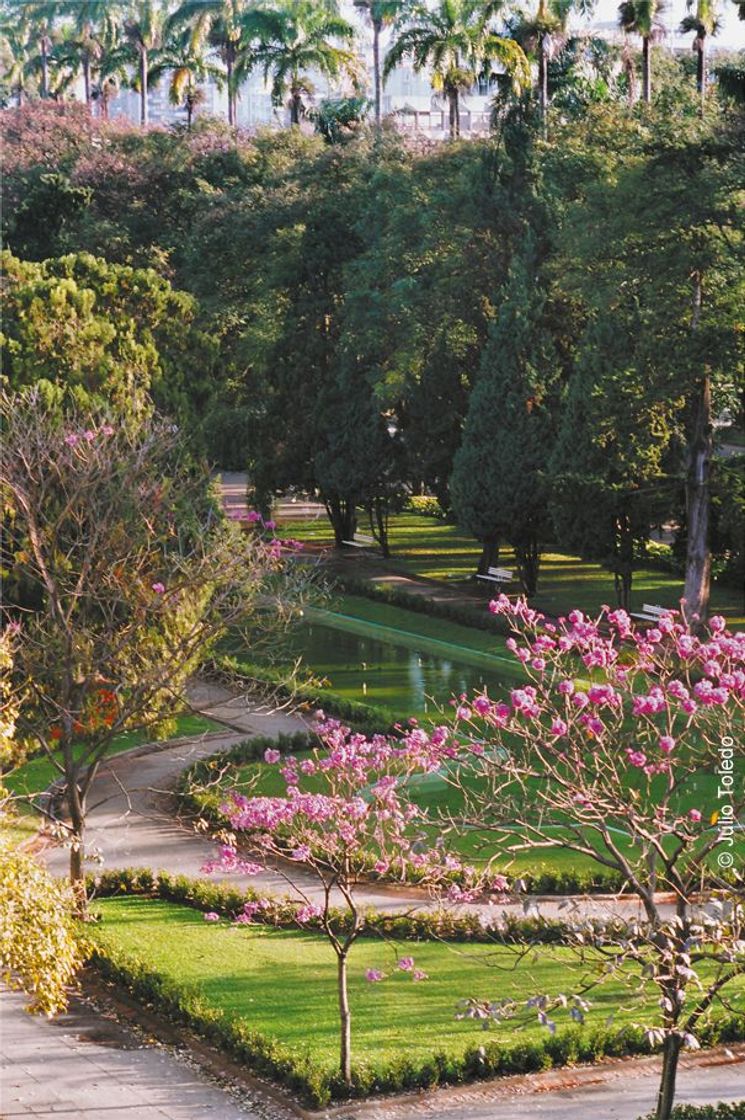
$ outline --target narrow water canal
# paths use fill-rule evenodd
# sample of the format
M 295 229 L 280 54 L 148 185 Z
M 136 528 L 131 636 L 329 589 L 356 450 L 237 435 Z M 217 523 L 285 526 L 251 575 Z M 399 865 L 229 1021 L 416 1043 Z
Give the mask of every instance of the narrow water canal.
M 431 712 L 435 704 L 447 706 L 452 696 L 487 686 L 493 695 L 501 689 L 499 659 L 445 643 L 436 643 L 414 635 L 379 626 L 382 637 L 364 631 L 373 630 L 374 624 L 319 610 L 293 634 L 293 650 L 318 677 L 327 679 L 332 690 L 352 700 L 385 706 L 398 714 Z M 432 650 L 440 644 L 443 652 Z

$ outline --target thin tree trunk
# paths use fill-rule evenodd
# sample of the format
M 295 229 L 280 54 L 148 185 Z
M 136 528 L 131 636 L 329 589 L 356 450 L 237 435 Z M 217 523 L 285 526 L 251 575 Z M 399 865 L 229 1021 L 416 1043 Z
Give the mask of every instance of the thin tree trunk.
M 142 46 L 140 52 L 140 119 L 141 127 L 146 128 L 148 125 L 148 53 L 146 48 Z
M 374 103 L 375 123 L 377 128 L 380 128 L 382 121 L 382 84 L 380 60 L 380 37 L 382 26 L 379 20 L 373 20 L 373 61 L 374 83 Z
M 705 104 L 706 94 L 706 41 L 704 36 L 700 36 L 698 40 L 697 57 L 697 86 L 700 96 L 702 110 Z
M 351 1014 L 349 1004 L 347 978 L 347 959 L 345 954 L 340 954 L 338 958 L 338 996 L 340 1020 L 340 1069 L 342 1077 L 346 1085 L 351 1085 Z
M 89 53 L 85 51 L 83 58 L 83 70 L 84 90 L 85 102 L 91 112 L 92 101 L 91 90 L 91 65 Z
M 538 540 L 534 537 L 515 547 L 516 557 L 522 587 L 527 597 L 533 597 L 537 592 L 537 587 L 540 562 L 540 546 Z
M 697 614 L 702 621 L 706 618 L 709 606 L 711 573 L 711 557 L 709 544 L 710 492 L 711 463 L 713 452 L 713 433 L 710 372 L 706 369 L 698 386 L 691 438 L 688 450 L 688 466 L 686 484 L 687 528 L 687 547 L 684 595 L 688 618 Z M 691 330 L 695 335 L 699 325 L 703 298 L 703 284 L 701 274 L 696 272 L 693 282 Z
M 290 107 L 290 123 L 292 127 L 299 127 L 300 121 L 300 95 L 294 92 L 291 94 Z
M 500 546 L 498 537 L 492 537 L 482 541 L 482 550 L 477 569 L 477 574 L 482 575 L 488 574 L 488 569 L 497 565 L 499 558 L 499 550 Z
M 651 46 L 649 36 L 644 36 L 642 42 L 643 85 L 643 99 L 648 105 L 651 101 Z
M 336 548 L 341 549 L 345 547 L 344 542 L 353 540 L 357 525 L 356 518 L 356 508 L 354 502 L 348 499 L 330 498 L 324 500 L 327 513 L 333 529 Z
M 681 1038 L 676 1034 L 671 1034 L 666 1037 L 663 1053 L 663 1063 L 655 1116 L 655 1120 L 670 1120 L 674 1104 L 678 1063 L 681 1046 Z
M 448 91 L 449 117 L 449 133 L 451 141 L 460 137 L 459 93 L 457 89 Z
M 41 38 L 41 66 L 42 70 L 41 77 L 41 97 L 46 100 L 49 95 L 48 66 L 48 45 L 46 35 Z
M 74 783 L 68 783 L 67 798 L 71 824 L 70 873 L 70 879 L 77 910 L 80 915 L 85 915 L 87 908 L 87 899 L 85 882 L 84 861 L 85 807 L 79 795 L 77 787 Z
M 548 107 L 548 62 L 545 44 L 545 36 L 542 32 L 539 39 L 539 103 L 541 117 L 545 133 Z
M 192 121 L 193 111 L 192 107 L 191 102 L 187 100 L 186 106 L 187 114 L 187 131 L 191 132 L 192 128 Z
M 235 124 L 235 117 L 233 95 L 233 63 L 232 52 L 228 51 L 226 58 L 227 82 L 228 110 L 228 122 L 231 127 Z

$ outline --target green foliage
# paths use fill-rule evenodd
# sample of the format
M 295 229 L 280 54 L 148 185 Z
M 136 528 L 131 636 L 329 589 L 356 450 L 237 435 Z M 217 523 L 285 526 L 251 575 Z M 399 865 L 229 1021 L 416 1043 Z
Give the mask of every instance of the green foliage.
M 69 987 L 84 959 L 72 916 L 74 902 L 70 887 L 54 879 L 31 857 L 0 842 L 0 977 L 9 987 L 25 992 L 30 998 L 30 1009 L 52 1016 L 66 1007 Z
M 700 1106 L 692 1105 L 681 1105 L 674 1108 L 671 1115 L 671 1120 L 745 1120 L 745 1101 Z M 642 1120 L 655 1120 L 654 1114 L 647 1114 Z

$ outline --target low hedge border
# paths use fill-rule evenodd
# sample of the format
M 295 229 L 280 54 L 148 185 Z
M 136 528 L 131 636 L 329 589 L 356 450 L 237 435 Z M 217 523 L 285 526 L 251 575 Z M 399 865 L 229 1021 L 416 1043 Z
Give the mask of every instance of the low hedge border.
M 671 1114 L 671 1120 L 745 1120 L 745 1100 L 729 1103 L 721 1102 L 717 1104 L 700 1106 L 692 1105 L 681 1105 L 674 1108 Z M 638 1120 L 655 1120 L 655 1115 L 651 1113 L 643 1117 Z
M 296 929 L 295 912 L 299 904 L 287 896 L 280 898 L 251 889 L 243 889 L 202 879 L 139 868 L 111 870 L 86 876 L 89 896 L 102 898 L 129 895 L 147 896 L 185 905 L 202 912 L 216 912 L 229 920 L 240 914 L 246 901 L 260 901 L 264 906 L 253 918 L 257 924 Z M 367 909 L 365 927 L 361 936 L 378 937 L 382 934 L 399 941 L 446 940 L 461 943 L 512 944 L 561 944 L 567 941 L 570 926 L 563 921 L 545 918 L 529 918 L 506 915 L 487 925 L 477 913 L 456 914 L 445 911 L 425 911 L 403 914 L 392 914 Z M 597 920 L 592 925 L 605 940 L 623 936 L 625 927 L 622 922 Z M 332 912 L 332 924 L 341 932 L 348 928 L 349 916 L 341 909 Z M 313 931 L 321 928 L 318 919 L 311 919 L 302 927 Z
M 468 1047 L 461 1056 L 439 1052 L 419 1062 L 405 1057 L 381 1067 L 359 1062 L 353 1070 L 353 1086 L 346 1086 L 337 1073 L 314 1065 L 310 1059 L 252 1029 L 240 1019 L 226 1016 L 220 1009 L 211 1006 L 197 989 L 178 983 L 124 953 L 93 944 L 90 961 L 104 978 L 122 987 L 139 1002 L 179 1026 L 185 1026 L 213 1044 L 224 1049 L 258 1075 L 268 1076 L 300 1097 L 309 1107 L 322 1108 L 332 1101 L 432 1088 L 438 1085 L 530 1073 L 571 1064 L 596 1062 L 604 1058 L 649 1054 L 653 1052 L 641 1028 L 607 1029 L 570 1027 L 535 1042 L 521 1042 L 510 1045 L 494 1040 Z M 740 1018 L 728 1015 L 703 1027 L 698 1036 L 703 1047 L 745 1039 L 745 1025 Z M 737 1119 L 725 1114 L 721 1120 Z
M 511 630 L 502 616 L 495 616 L 488 611 L 486 598 L 482 609 L 477 605 L 470 607 L 451 602 L 436 600 L 427 596 L 412 593 L 398 586 L 376 583 L 350 575 L 335 573 L 334 577 L 337 587 L 349 594 L 357 595 L 411 611 L 460 624 L 469 628 L 483 630 L 494 634 L 509 635 Z

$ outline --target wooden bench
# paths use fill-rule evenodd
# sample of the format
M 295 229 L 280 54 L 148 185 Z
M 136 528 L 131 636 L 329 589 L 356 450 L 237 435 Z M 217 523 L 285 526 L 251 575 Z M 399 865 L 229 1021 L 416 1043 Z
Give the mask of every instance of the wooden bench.
M 635 613 L 631 612 L 631 617 L 642 621 L 655 623 L 659 621 L 662 616 L 668 612 L 667 608 L 663 607 L 644 603 L 643 605 L 642 612 Z
M 475 578 L 499 584 L 511 583 L 513 579 L 513 573 L 506 569 L 495 567 L 488 567 L 488 574 L 477 574 Z
M 342 543 L 349 546 L 359 548 L 365 548 L 374 547 L 376 544 L 374 537 L 357 534 L 353 540 L 344 540 Z

